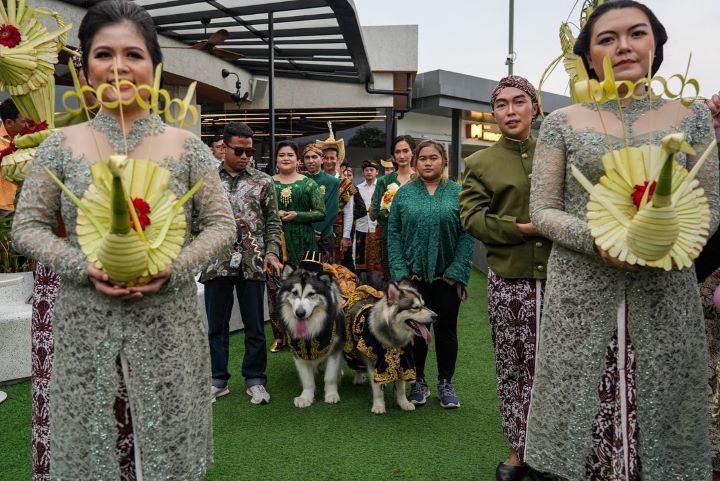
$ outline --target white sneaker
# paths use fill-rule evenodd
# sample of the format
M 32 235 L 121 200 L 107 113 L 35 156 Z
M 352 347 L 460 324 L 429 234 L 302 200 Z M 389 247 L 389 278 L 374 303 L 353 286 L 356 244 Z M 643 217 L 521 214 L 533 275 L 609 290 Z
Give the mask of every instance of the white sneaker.
M 227 386 L 220 388 L 215 386 L 211 386 L 211 395 L 213 399 L 227 395 L 230 393 L 229 389 Z
M 270 396 L 263 385 L 258 385 L 250 386 L 246 391 L 246 393 L 251 396 L 250 402 L 257 405 L 260 404 L 266 404 L 270 402 Z

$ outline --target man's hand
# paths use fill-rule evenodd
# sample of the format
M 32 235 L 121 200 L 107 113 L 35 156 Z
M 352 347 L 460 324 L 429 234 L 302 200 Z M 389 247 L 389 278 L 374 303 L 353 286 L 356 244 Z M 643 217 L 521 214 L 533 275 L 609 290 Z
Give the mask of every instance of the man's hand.
M 535 229 L 533 224 L 531 223 L 516 223 L 516 226 L 521 235 L 526 236 L 534 236 L 538 235 L 537 231 Z
M 264 271 L 272 275 L 273 274 L 280 276 L 282 272 L 283 266 L 278 257 L 273 253 L 267 253 L 264 259 L 263 266 Z
M 345 237 L 343 237 L 341 241 L 341 252 L 345 253 L 346 251 L 352 247 L 352 239 Z

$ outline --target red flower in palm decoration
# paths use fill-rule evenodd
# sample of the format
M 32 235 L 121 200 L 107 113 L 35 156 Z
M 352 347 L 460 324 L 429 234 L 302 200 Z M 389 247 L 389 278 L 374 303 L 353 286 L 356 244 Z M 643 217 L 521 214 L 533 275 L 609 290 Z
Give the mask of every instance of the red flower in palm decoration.
M 48 125 L 47 121 L 43 121 L 39 123 L 35 123 L 34 121 L 28 119 L 27 123 L 27 127 L 20 132 L 19 135 L 25 135 L 34 133 L 48 129 Z
M 4 24 L 0 26 L 0 45 L 10 48 L 17 46 L 21 40 L 21 36 L 20 32 L 16 26 L 9 24 Z
M 147 226 L 151 224 L 151 221 L 148 215 L 151 211 L 151 207 L 146 201 L 141 198 L 137 197 L 131 199 L 135 211 L 137 215 L 140 226 L 143 231 L 145 230 Z M 135 230 L 135 225 L 131 215 L 130 216 L 131 228 Z
M 648 181 L 644 181 L 643 185 L 634 185 L 634 192 L 630 195 L 632 195 L 634 205 L 639 208 L 643 196 L 645 192 L 648 187 Z M 649 191 L 647 199 L 648 203 L 652 199 L 656 186 L 656 182 L 652 182 L 649 187 Z
M 0 161 L 6 156 L 11 154 L 18 150 L 16 146 L 11 142 L 5 149 L 0 150 Z

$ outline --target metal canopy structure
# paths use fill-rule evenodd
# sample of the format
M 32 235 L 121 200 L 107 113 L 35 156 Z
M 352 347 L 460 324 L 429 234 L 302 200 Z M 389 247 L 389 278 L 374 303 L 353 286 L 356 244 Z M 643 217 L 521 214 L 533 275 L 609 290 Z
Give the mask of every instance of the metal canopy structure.
M 269 46 L 273 43 L 274 71 L 275 76 L 358 83 L 365 83 L 371 80 L 371 73 L 355 9 L 352 0 L 150 0 L 135 0 L 153 16 L 158 33 L 189 45 L 205 40 L 219 29 L 226 29 L 230 36 L 216 48 L 241 56 L 236 60 L 228 60 L 255 75 L 271 76 Z M 62 0 L 80 7 L 88 7 L 97 2 L 90 0 Z

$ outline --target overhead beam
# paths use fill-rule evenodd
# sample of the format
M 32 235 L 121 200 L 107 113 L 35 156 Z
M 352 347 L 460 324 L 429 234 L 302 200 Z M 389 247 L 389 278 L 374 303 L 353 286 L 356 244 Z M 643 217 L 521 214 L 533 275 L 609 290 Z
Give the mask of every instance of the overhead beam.
M 339 35 L 343 33 L 339 27 L 317 27 L 313 28 L 293 28 L 289 29 L 275 30 L 274 37 L 316 36 L 321 35 Z M 267 38 L 269 33 L 265 30 L 257 30 L 254 32 L 250 31 L 242 32 L 229 32 L 228 40 L 251 38 Z M 207 39 L 207 35 L 203 33 L 182 34 L 182 38 L 188 41 L 199 41 Z
M 291 23 L 302 21 L 311 21 L 318 20 L 335 19 L 335 15 L 331 13 L 324 14 L 306 15 L 282 17 L 275 19 L 275 24 L 282 23 Z M 169 25 L 157 27 L 158 32 L 162 32 L 166 30 L 178 31 L 193 30 L 199 29 L 201 30 L 205 28 L 199 21 L 197 25 L 190 24 L 180 25 Z M 207 26 L 208 29 L 217 28 L 234 27 L 238 25 L 238 23 L 233 21 L 234 22 L 218 22 L 212 23 Z M 263 25 L 267 24 L 267 19 L 257 19 L 255 20 L 245 20 L 245 25 Z
M 212 10 L 197 12 L 198 11 L 178 14 L 164 15 L 153 17 L 155 25 L 163 25 L 171 23 L 180 23 L 194 21 L 201 17 L 211 19 L 227 17 L 228 15 L 235 16 L 245 16 L 285 11 L 302 10 L 313 8 L 328 7 L 326 0 L 291 0 L 268 3 L 263 3 L 238 7 L 228 7 L 222 10 Z M 188 2 L 179 2 L 184 5 L 188 3 L 201 3 L 197 0 L 191 0 Z M 173 2 L 159 2 L 166 5 Z M 153 8 L 164 8 L 161 6 L 157 6 Z

